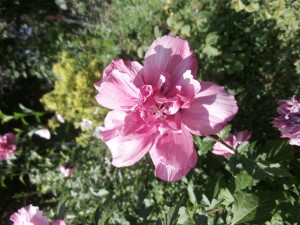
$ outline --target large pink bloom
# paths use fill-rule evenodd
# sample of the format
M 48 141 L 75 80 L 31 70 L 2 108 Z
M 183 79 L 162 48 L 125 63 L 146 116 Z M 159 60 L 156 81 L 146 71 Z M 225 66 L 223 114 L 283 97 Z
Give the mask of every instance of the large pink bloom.
M 16 145 L 14 144 L 15 136 L 13 133 L 8 133 L 1 136 L 0 134 L 0 160 L 3 160 L 11 158 L 12 155 L 16 148 Z
M 168 36 L 159 37 L 149 48 L 144 59 L 144 67 L 137 62 L 118 60 L 112 62 L 104 71 L 102 80 L 94 85 L 99 93 L 96 97 L 99 104 L 112 110 L 108 114 L 104 122 L 105 127 L 100 133 L 102 139 L 108 146 L 112 154 L 112 164 L 117 167 L 129 166 L 140 160 L 148 151 L 156 168 L 156 176 L 165 181 L 175 181 L 187 174 L 189 170 L 195 166 L 197 158 L 196 150 L 194 150 L 192 134 L 201 135 L 208 135 L 218 133 L 237 112 L 237 106 L 234 97 L 228 94 L 222 87 L 210 82 L 200 82 L 195 79 L 197 72 L 197 63 L 193 53 L 190 49 L 187 41 L 178 37 Z
M 280 131 L 283 138 L 289 138 L 290 140 L 289 144 L 293 145 L 297 145 L 300 146 L 300 103 L 296 96 L 292 96 L 291 100 L 281 100 L 277 103 L 279 104 L 277 111 L 279 115 L 276 119 L 275 117 L 273 121 L 273 126 L 277 128 Z
M 22 208 L 18 210 L 19 211 L 11 215 L 10 219 L 13 223 L 14 221 L 13 225 L 49 225 L 48 219 L 44 216 L 43 216 L 41 211 L 38 209 L 40 208 L 30 205 L 27 206 Z
M 248 141 L 251 137 L 251 133 L 250 132 L 245 130 L 246 131 L 243 131 L 237 132 L 233 134 L 229 134 L 227 138 L 224 141 L 228 146 L 225 145 L 220 142 L 216 142 L 213 147 L 212 153 L 216 154 L 217 155 L 221 155 L 227 158 L 229 156 L 236 153 L 234 152 L 236 151 L 238 146 L 243 143 Z

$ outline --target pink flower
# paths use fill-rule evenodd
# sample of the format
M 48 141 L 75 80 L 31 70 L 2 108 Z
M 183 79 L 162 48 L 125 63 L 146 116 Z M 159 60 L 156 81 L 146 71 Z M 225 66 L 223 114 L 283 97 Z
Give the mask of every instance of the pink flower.
M 117 60 L 112 62 L 104 71 L 102 80 L 96 83 L 95 86 L 99 93 L 96 98 L 99 104 L 112 110 L 108 114 L 104 122 L 105 127 L 100 133 L 102 139 L 108 146 L 112 154 L 112 164 L 117 167 L 129 166 L 140 160 L 148 151 L 156 168 L 156 176 L 165 181 L 176 181 L 186 174 L 195 166 L 197 159 L 197 154 L 194 149 L 192 134 L 201 135 L 208 135 L 217 133 L 232 119 L 238 109 L 234 97 L 228 94 L 222 87 L 210 82 L 200 82 L 195 79 L 197 72 L 197 62 L 193 53 L 190 49 L 187 41 L 178 37 L 164 36 L 154 41 L 147 51 L 143 66 L 136 62 Z
M 50 225 L 69 225 L 63 220 L 57 220 L 55 221 L 50 223 Z
M 251 137 L 251 133 L 250 132 L 245 130 L 245 131 L 236 132 L 235 134 L 229 134 L 227 138 L 223 141 L 228 145 L 228 147 L 220 142 L 216 142 L 213 147 L 212 153 L 216 154 L 217 155 L 222 155 L 227 158 L 229 156 L 233 154 L 235 154 L 235 150 L 237 150 L 237 147 L 241 144 L 248 141 Z
M 60 172 L 64 175 L 62 176 L 67 177 L 72 176 L 70 175 L 74 172 L 74 168 L 71 164 L 67 163 L 65 163 L 59 166 Z
M 44 216 L 43 216 L 41 211 L 38 209 L 40 208 L 30 205 L 27 206 L 22 208 L 18 210 L 19 211 L 11 215 L 10 219 L 13 223 L 13 225 L 49 225 L 48 219 Z
M 292 96 L 291 100 L 282 100 L 278 101 L 279 106 L 278 107 L 277 111 L 279 115 L 276 119 L 275 117 L 273 121 L 273 126 L 277 128 L 281 133 L 281 137 L 290 139 L 290 144 L 292 145 L 296 145 L 300 146 L 300 103 L 296 96 Z
M 7 133 L 2 136 L 0 134 L 0 160 L 3 160 L 11 158 L 14 151 L 15 151 L 16 147 L 15 143 L 14 145 L 15 135 L 12 133 Z

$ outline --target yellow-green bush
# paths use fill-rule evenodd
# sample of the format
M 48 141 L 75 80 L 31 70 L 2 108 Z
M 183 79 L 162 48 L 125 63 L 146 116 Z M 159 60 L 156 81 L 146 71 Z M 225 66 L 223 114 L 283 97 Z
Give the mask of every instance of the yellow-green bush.
M 53 71 L 57 79 L 54 86 L 54 90 L 44 95 L 41 100 L 47 109 L 63 116 L 65 120 L 73 123 L 75 127 L 79 127 L 79 122 L 83 119 L 89 119 L 95 124 L 100 124 L 103 120 L 106 110 L 102 108 L 100 108 L 95 99 L 96 92 L 93 87 L 93 83 L 101 78 L 101 64 L 96 58 L 86 63 L 86 66 L 82 66 L 82 62 L 80 63 L 66 52 L 62 52 L 59 62 L 53 65 Z M 49 125 L 52 129 L 58 126 L 58 120 L 54 118 L 49 120 Z

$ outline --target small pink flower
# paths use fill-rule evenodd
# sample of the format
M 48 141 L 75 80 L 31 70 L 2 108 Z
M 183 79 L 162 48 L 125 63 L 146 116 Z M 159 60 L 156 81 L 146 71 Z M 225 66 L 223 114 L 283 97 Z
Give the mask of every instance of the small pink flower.
M 281 133 L 281 137 L 290 139 L 290 144 L 292 145 L 296 145 L 300 146 L 300 103 L 296 96 L 292 96 L 291 100 L 282 100 L 278 101 L 279 106 L 278 106 L 277 110 L 278 114 L 279 114 L 277 118 L 274 118 L 273 123 L 272 121 L 274 127 L 278 129 Z
M 51 221 L 50 225 L 69 225 L 63 220 L 57 220 L 52 222 Z
M 72 176 L 70 175 L 74 172 L 74 168 L 71 164 L 67 163 L 63 163 L 65 164 L 59 166 L 60 172 L 64 175 L 62 176 L 67 177 Z
M 234 134 L 229 134 L 227 138 L 224 140 L 223 141 L 230 147 L 228 147 L 220 142 L 216 142 L 213 147 L 212 153 L 216 154 L 217 155 L 221 155 L 227 158 L 229 156 L 236 153 L 234 152 L 236 151 L 238 146 L 243 143 L 248 141 L 251 137 L 251 133 L 248 131 L 239 131 L 241 132 L 237 132 Z
M 193 53 L 190 49 L 187 41 L 180 38 L 168 35 L 157 39 L 149 48 L 145 56 L 144 66 L 136 62 L 117 60 L 112 62 L 104 71 L 102 80 L 95 84 L 99 94 L 95 97 L 100 105 L 111 109 L 104 121 L 105 126 L 100 133 L 102 139 L 108 146 L 112 154 L 112 164 L 117 167 L 121 167 L 133 165 L 149 152 L 156 169 L 156 176 L 165 181 L 176 181 L 186 174 L 195 166 L 197 159 L 197 154 L 194 149 L 192 134 L 199 135 L 208 135 L 218 133 L 233 118 L 238 109 L 234 97 L 227 93 L 224 88 L 213 83 L 196 80 L 197 70 L 198 65 Z
M 10 219 L 13 223 L 13 225 L 49 225 L 48 219 L 44 216 L 43 216 L 41 211 L 38 209 L 40 208 L 30 205 L 27 206 L 22 208 L 18 210 L 19 211 L 11 215 Z
M 0 134 L 0 160 L 10 159 L 12 156 L 12 155 L 16 148 L 16 146 L 14 142 L 15 138 L 15 135 L 12 133 L 7 133 L 2 136 Z

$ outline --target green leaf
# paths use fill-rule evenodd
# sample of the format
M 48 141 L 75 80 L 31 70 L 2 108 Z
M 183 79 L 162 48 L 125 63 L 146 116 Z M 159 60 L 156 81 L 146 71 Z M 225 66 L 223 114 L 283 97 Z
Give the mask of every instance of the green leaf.
M 194 185 L 192 180 L 190 180 L 188 184 L 188 187 L 187 188 L 190 201 L 194 204 L 195 204 L 197 200 L 194 192 Z
M 213 47 L 209 45 L 207 45 L 203 50 L 203 52 L 207 54 L 209 56 L 217 56 L 221 54 L 221 53 L 218 49 Z
M 95 224 L 98 225 L 107 225 L 112 215 L 116 208 L 116 203 L 111 200 L 108 200 L 106 204 L 102 205 L 100 205 L 97 209 L 95 213 Z
M 258 3 L 251 2 L 247 7 L 246 5 L 245 11 L 249 12 L 250 13 L 257 11 L 258 11 L 260 7 Z
M 208 138 L 204 138 L 201 140 L 200 138 L 195 140 L 198 141 L 199 148 L 198 153 L 200 156 L 205 155 L 211 150 L 214 143 L 214 141 L 212 139 Z
M 234 202 L 234 198 L 230 191 L 226 188 L 222 188 L 219 193 L 218 197 L 221 201 L 222 199 L 222 203 L 220 203 L 226 206 L 232 204 Z
M 290 159 L 292 159 L 294 155 L 292 147 L 288 142 L 287 140 L 268 140 L 264 146 L 263 149 L 267 154 L 267 159 L 270 161 L 274 162 L 278 162 Z
M 25 113 L 30 114 L 34 113 L 34 111 L 26 107 L 21 104 L 19 104 L 20 109 Z
M 206 36 L 206 37 L 205 41 L 206 45 L 212 45 L 216 44 L 219 38 L 219 34 L 218 36 L 217 32 L 212 32 L 210 33 Z
M 275 199 L 272 193 L 263 193 L 259 195 L 256 195 L 243 192 L 237 192 L 234 197 L 234 201 L 232 209 L 233 217 L 231 223 L 234 224 L 242 224 L 251 222 L 252 223 L 259 223 L 261 224 L 272 217 L 272 210 L 276 207 Z
M 236 189 L 237 191 L 245 189 L 248 187 L 251 187 L 253 184 L 253 180 L 252 176 L 250 176 L 246 171 L 242 171 L 236 175 L 235 179 L 235 183 Z
M 223 140 L 227 138 L 230 131 L 231 131 L 231 127 L 233 127 L 231 125 L 227 125 L 226 127 L 217 134 L 219 138 Z
M 182 197 L 180 201 L 178 202 L 176 206 L 170 208 L 168 212 L 168 213 L 163 214 L 165 215 L 164 216 L 162 223 L 163 221 L 163 225 L 176 225 L 177 223 L 178 217 L 179 219 L 179 213 L 178 215 L 179 209 L 184 201 L 185 201 L 185 197 L 186 196 Z
M 190 25 L 183 25 L 185 26 L 181 27 L 181 35 L 186 36 L 190 36 L 190 32 L 191 28 Z
M 251 144 L 249 142 L 245 142 L 241 144 L 240 144 L 237 149 L 238 153 L 243 154 L 247 152 L 248 152 L 248 150 Z
M 267 178 L 279 178 L 286 177 L 290 176 L 289 172 L 281 168 L 279 167 L 281 167 L 279 163 L 271 163 L 267 161 L 257 160 L 259 161 L 254 161 L 245 157 L 241 155 L 239 158 L 240 158 L 243 167 L 247 172 L 247 173 L 251 175 L 256 179 L 263 180 Z
M 65 214 L 66 214 L 67 210 L 66 206 L 66 202 L 68 197 L 66 196 L 64 197 L 59 201 L 55 217 L 57 219 L 63 219 Z
M 231 3 L 231 8 L 233 8 L 236 12 L 240 12 L 242 10 L 246 7 L 241 0 L 232 0 Z

